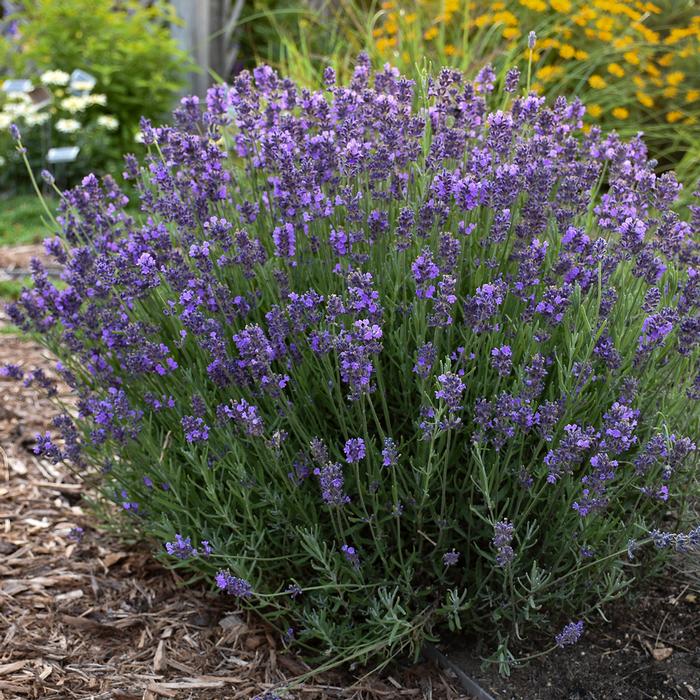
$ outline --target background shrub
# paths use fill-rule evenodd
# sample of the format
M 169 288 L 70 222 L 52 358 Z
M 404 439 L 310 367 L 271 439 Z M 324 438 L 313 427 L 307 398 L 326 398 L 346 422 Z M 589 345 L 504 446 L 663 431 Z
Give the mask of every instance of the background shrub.
M 52 460 L 67 460 L 83 473 L 101 472 L 104 494 L 119 505 L 130 526 L 163 542 L 162 556 L 174 566 L 203 574 L 220 590 L 259 610 L 307 654 L 385 660 L 449 626 L 486 636 L 507 671 L 512 640 L 539 630 L 562 629 L 552 644 L 571 644 L 583 631 L 582 617 L 624 591 L 663 548 L 697 546 L 700 531 L 676 535 L 698 490 L 694 444 L 686 436 L 699 434 L 697 212 L 685 223 L 672 208 L 680 187 L 672 175 L 655 176 L 641 141 L 581 132 L 584 109 L 580 102 L 518 96 L 518 74 L 508 75 L 508 93 L 492 94 L 496 75 L 487 67 L 471 85 L 454 70 L 418 87 L 389 68 L 371 77 L 368 58 L 360 57 L 349 87 L 339 87 L 328 69 L 325 91 L 305 92 L 264 66 L 210 91 L 204 116 L 196 99 L 185 101 L 170 127 L 144 130 L 150 154 L 144 167 L 129 158 L 126 175 L 140 190 L 144 219 L 139 223 L 122 211 L 127 202 L 113 181 L 90 178 L 63 198 L 60 235 L 46 245 L 63 268 L 65 288 L 56 290 L 36 263 L 33 286 L 9 312 L 14 323 L 39 332 L 61 359 L 59 370 L 79 395 L 79 413 L 55 421 L 61 436 L 39 435 L 37 451 Z
M 10 75 L 26 77 L 57 68 L 71 73 L 75 69 L 82 69 L 96 76 L 98 80 L 95 91 L 106 95 L 110 111 L 119 121 L 119 127 L 114 133 L 115 154 L 133 149 L 134 139 L 141 115 L 154 119 L 164 118 L 172 108 L 179 91 L 184 85 L 184 76 L 191 66 L 190 58 L 179 49 L 171 34 L 169 24 L 178 21 L 172 6 L 165 2 L 142 3 L 137 0 L 121 0 L 115 3 L 110 0 L 33 0 L 24 4 L 24 9 L 12 16 L 16 21 L 16 33 L 0 38 L 0 63 Z

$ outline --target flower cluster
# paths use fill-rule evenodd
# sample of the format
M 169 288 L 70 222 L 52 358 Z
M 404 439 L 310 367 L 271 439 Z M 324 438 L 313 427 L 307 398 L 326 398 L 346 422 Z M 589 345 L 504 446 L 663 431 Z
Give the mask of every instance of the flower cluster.
M 99 152 L 110 142 L 111 134 L 119 129 L 119 119 L 106 111 L 107 101 L 106 95 L 93 91 L 95 83 L 92 78 L 86 82 L 80 70 L 70 74 L 62 70 L 49 70 L 34 78 L 8 81 L 14 89 L 0 93 L 0 166 L 6 165 L 3 175 L 23 176 L 24 164 L 17 161 L 14 145 L 8 137 L 10 130 L 19 130 L 31 161 L 46 164 L 47 148 L 77 147 L 78 152 L 82 149 L 87 152 L 95 165 L 100 165 Z M 71 154 L 70 159 L 77 157 Z
M 362 649 L 406 649 L 447 622 L 488 633 L 505 619 L 523 632 L 547 619 L 577 619 L 635 574 L 626 557 L 628 541 L 660 528 L 669 509 L 682 517 L 697 453 L 687 434 L 698 434 L 700 327 L 698 210 L 677 211 L 680 186 L 672 174 L 657 175 L 642 142 L 582 129 L 583 105 L 560 98 L 550 104 L 536 95 L 515 97 L 509 110 L 488 112 L 488 96 L 496 74 L 485 67 L 473 82 L 446 68 L 422 90 L 390 66 L 372 74 L 367 56 L 360 56 L 347 86 L 328 77 L 324 90 L 308 91 L 264 66 L 210 89 L 205 101 L 185 97 L 168 126 L 141 125 L 149 154 L 142 163 L 127 155 L 123 173 L 140 198 L 141 220 L 124 212 L 129 201 L 113 178 L 88 177 L 62 195 L 59 236 L 46 242 L 62 281 L 54 285 L 41 264 L 34 263 L 33 284 L 7 312 L 16 325 L 36 333 L 61 360 L 56 371 L 78 396 L 76 414 L 59 416 L 51 433 L 37 438 L 36 453 L 94 474 L 134 527 L 166 544 L 170 564 L 206 575 L 219 590 L 244 599 L 305 648 L 362 656 Z M 3 381 L 30 379 L 42 387 L 45 377 L 10 364 L 1 372 Z M 644 556 L 662 556 L 665 550 L 648 547 Z M 527 604 L 548 613 L 532 619 Z

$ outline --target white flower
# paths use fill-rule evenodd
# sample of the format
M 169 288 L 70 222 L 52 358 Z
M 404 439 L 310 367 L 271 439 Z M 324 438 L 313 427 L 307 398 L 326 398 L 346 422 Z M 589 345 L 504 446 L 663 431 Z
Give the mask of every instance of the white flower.
M 81 124 L 77 120 L 71 119 L 60 119 L 55 123 L 56 130 L 62 133 L 74 133 L 81 128 Z
M 134 137 L 134 141 L 137 143 L 143 143 L 144 141 L 144 137 L 142 132 L 141 131 L 137 131 Z
M 100 115 L 96 121 L 98 126 L 102 127 L 109 131 L 113 131 L 117 129 L 119 125 L 119 122 L 117 118 L 111 115 Z
M 4 157 L 0 156 L 0 168 L 1 168 L 5 165 L 6 161 Z
M 30 127 L 37 126 L 43 124 L 47 122 L 50 116 L 48 112 L 39 112 L 28 115 L 25 118 L 26 125 Z
M 72 114 L 84 111 L 89 104 L 86 97 L 78 96 L 70 96 L 63 99 L 60 103 L 61 108 Z
M 12 123 L 14 119 L 13 115 L 4 112 L 0 112 L 0 130 L 4 131 L 9 128 Z
M 17 118 L 23 118 L 34 111 L 31 105 L 29 105 L 23 102 L 8 102 L 5 106 L 5 113 L 12 115 Z
M 58 70 L 50 70 L 43 73 L 40 77 L 41 82 L 46 85 L 55 85 L 62 86 L 67 85 L 70 79 L 70 75 L 64 71 Z
M 107 102 L 107 97 L 103 94 L 93 94 L 86 96 L 86 102 L 91 105 L 98 105 L 105 106 Z

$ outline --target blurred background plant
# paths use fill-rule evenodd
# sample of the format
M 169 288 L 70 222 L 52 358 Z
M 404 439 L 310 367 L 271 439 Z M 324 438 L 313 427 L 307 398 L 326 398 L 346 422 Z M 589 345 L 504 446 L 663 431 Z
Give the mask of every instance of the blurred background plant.
M 82 173 L 91 170 L 105 171 L 121 162 L 121 152 L 133 150 L 141 116 L 159 121 L 168 115 L 185 83 L 185 75 L 192 67 L 191 59 L 178 45 L 171 32 L 171 26 L 179 22 L 172 5 L 157 1 L 146 5 L 134 0 L 29 0 L 4 18 L 4 28 L 0 41 L 0 68 L 7 77 L 31 79 L 32 87 L 43 84 L 53 93 L 53 101 L 46 111 L 34 111 L 22 96 L 5 97 L 3 115 L 15 110 L 26 126 L 33 129 L 49 119 L 54 142 L 80 145 Z M 65 77 L 76 70 L 86 71 L 97 79 L 89 95 L 77 95 Z M 33 136 L 28 131 L 24 139 L 30 146 L 34 144 Z M 6 128 L 7 116 L 0 116 L 0 124 Z M 4 179 L 15 176 L 10 170 Z M 7 150 L 0 154 L 7 161 Z
M 110 111 L 106 95 L 92 91 L 92 78 L 80 72 L 72 74 L 58 69 L 45 71 L 39 76 L 24 80 L 6 81 L 0 99 L 0 190 L 11 191 L 19 189 L 28 182 L 27 170 L 22 157 L 17 151 L 9 133 L 10 124 L 15 124 L 22 133 L 28 159 L 34 170 L 48 168 L 56 173 L 60 182 L 67 182 L 73 175 L 83 173 L 87 167 L 101 168 L 120 159 L 120 151 L 113 135 L 118 131 L 120 122 Z M 65 156 L 67 148 L 78 150 Z M 56 164 L 55 157 L 63 161 Z M 63 149 L 63 157 L 57 150 Z

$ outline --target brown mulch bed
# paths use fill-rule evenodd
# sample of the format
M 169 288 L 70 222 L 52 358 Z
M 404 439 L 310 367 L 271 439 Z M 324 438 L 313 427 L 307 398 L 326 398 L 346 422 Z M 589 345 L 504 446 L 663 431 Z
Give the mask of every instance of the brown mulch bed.
M 102 698 L 155 700 L 159 698 L 250 699 L 311 670 L 303 662 L 285 652 L 276 635 L 252 615 L 227 609 L 223 600 L 200 587 L 186 588 L 180 578 L 160 566 L 146 545 L 128 546 L 98 529 L 93 515 L 84 509 L 81 496 L 84 489 L 66 469 L 36 458 L 32 452 L 35 433 L 48 430 L 55 407 L 40 391 L 0 377 L 0 667 L 0 698 Z M 399 668 L 361 680 L 338 671 L 313 678 L 282 697 L 309 700 L 317 698 L 407 698 L 443 700 L 463 698 L 455 681 L 426 663 L 420 666 Z M 10 335 L 0 335 L 0 365 L 19 360 L 26 369 L 42 366 L 49 373 L 51 365 L 40 346 Z M 81 542 L 74 542 L 68 534 L 77 525 L 86 530 Z M 64 386 L 60 398 L 71 401 Z

